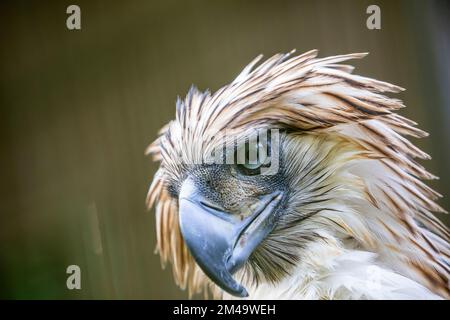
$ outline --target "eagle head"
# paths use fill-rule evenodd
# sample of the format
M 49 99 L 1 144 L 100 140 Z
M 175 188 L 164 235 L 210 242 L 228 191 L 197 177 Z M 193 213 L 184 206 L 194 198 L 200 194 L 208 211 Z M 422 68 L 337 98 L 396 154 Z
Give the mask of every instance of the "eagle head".
M 209 286 L 216 292 L 243 297 L 264 285 L 275 288 L 298 273 L 297 283 L 291 283 L 287 290 L 296 290 L 305 279 L 312 280 L 319 269 L 332 269 L 337 262 L 332 260 L 350 252 L 369 252 L 371 264 L 382 265 L 432 291 L 443 296 L 448 295 L 448 230 L 430 212 L 443 210 L 434 201 L 439 195 L 420 180 L 434 177 L 413 159 L 429 157 L 407 140 L 404 136 L 423 137 L 426 133 L 415 127 L 415 123 L 395 113 L 402 105 L 402 101 L 385 96 L 384 92 L 398 92 L 403 89 L 391 84 L 351 74 L 353 67 L 339 63 L 349 59 L 362 58 L 366 54 L 352 54 L 318 59 L 316 50 L 301 55 L 277 54 L 255 68 L 261 56 L 251 62 L 232 82 L 214 93 L 197 91 L 193 86 L 184 100 L 177 99 L 176 117 L 161 130 L 158 138 L 146 149 L 160 165 L 148 192 L 148 206 L 156 205 L 157 248 L 163 263 L 171 262 L 176 283 L 194 294 Z M 318 295 L 324 298 L 329 289 Z

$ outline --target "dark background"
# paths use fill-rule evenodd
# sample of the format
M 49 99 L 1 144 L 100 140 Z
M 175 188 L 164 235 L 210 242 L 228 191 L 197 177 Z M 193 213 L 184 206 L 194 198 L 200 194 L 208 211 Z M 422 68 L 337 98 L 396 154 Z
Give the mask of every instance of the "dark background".
M 17 1 L 0 4 L 0 139 L 1 143 L 0 282 L 0 298 L 139 298 L 184 298 L 188 295 L 174 286 L 170 268 L 162 272 L 158 256 L 154 255 L 155 240 L 153 212 L 145 210 L 144 198 L 156 166 L 144 154 L 145 147 L 155 138 L 157 130 L 173 117 L 176 96 L 185 94 L 192 82 L 202 89 L 215 90 L 228 82 L 252 59 L 261 52 L 266 56 L 296 48 L 299 53 L 315 48 L 319 49 L 321 56 L 355 52 L 371 52 L 363 61 L 352 62 L 358 69 L 354 72 L 397 84 L 408 89 L 397 96 L 409 106 L 400 112 L 419 123 L 432 136 L 415 142 L 434 158 L 423 164 L 442 179 L 429 183 L 446 197 L 450 184 L 450 14 L 448 1 L 136 1 L 92 1 Z M 74 3 L 81 7 L 82 31 L 69 31 L 66 27 L 66 7 Z M 66 266 L 78 264 L 82 271 L 82 290 L 69 291 L 66 287 Z M 381 7 L 382 30 L 366 29 L 366 9 L 372 3 Z M 450 208 L 448 197 L 439 202 L 446 209 Z

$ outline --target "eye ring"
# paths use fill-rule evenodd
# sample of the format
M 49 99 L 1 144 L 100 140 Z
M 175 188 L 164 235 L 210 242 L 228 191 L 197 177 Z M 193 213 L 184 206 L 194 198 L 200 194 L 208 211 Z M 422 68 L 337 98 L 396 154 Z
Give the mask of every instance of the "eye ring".
M 268 152 L 270 156 L 270 151 L 264 150 L 266 152 L 262 152 L 261 149 L 266 149 L 268 145 L 264 145 L 258 142 L 257 147 L 258 149 L 256 154 L 258 159 L 250 160 L 249 153 L 247 146 L 246 145 L 245 161 L 242 163 L 237 163 L 236 167 L 239 172 L 244 175 L 248 176 L 252 176 L 261 174 L 261 169 L 264 167 L 270 167 L 270 160 L 267 164 L 268 156 Z M 264 157 L 261 159 L 262 154 Z

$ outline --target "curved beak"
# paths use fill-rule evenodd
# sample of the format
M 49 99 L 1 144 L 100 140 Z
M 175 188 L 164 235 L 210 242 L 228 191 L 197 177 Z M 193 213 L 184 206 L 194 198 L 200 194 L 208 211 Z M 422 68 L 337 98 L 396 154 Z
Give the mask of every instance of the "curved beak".
M 179 194 L 179 216 L 181 232 L 188 247 L 195 260 L 208 277 L 224 290 L 232 295 L 242 297 L 248 296 L 246 289 L 231 276 L 242 267 L 256 248 L 273 229 L 275 225 L 274 212 L 280 201 L 282 196 L 281 192 L 275 192 L 262 197 L 254 210 L 244 220 L 232 215 L 209 201 L 196 186 L 194 181 L 189 178 L 184 181 Z

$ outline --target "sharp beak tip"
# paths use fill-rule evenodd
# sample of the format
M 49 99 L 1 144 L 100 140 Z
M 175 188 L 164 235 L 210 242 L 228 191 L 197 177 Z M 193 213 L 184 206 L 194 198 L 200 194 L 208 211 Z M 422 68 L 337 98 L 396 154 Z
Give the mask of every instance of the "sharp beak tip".
M 246 289 L 244 287 L 243 289 L 239 296 L 243 298 L 248 297 L 249 295 Z

